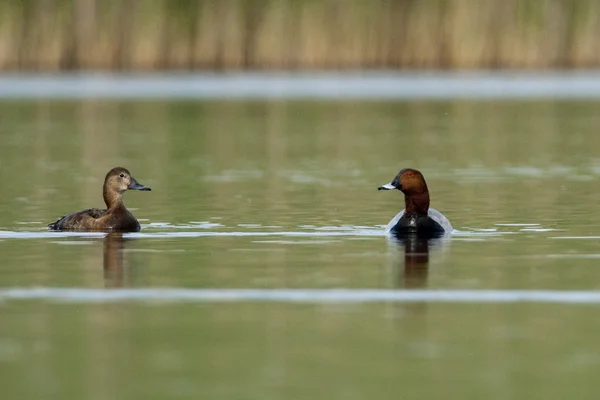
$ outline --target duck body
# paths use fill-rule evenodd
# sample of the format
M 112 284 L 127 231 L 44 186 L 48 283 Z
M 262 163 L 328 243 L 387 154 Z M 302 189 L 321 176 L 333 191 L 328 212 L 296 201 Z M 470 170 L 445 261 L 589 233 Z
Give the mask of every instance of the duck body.
M 125 168 L 118 167 L 111 169 L 106 176 L 103 188 L 103 197 L 108 209 L 91 208 L 67 215 L 48 225 L 51 230 L 68 231 L 107 231 L 136 232 L 140 230 L 140 224 L 130 211 L 126 208 L 123 202 L 123 193 L 128 190 L 133 190 L 150 191 L 151 189 L 138 183 Z
M 396 215 L 388 224 L 386 228 L 386 233 L 396 236 L 411 235 L 415 235 L 422 238 L 438 238 L 451 233 L 453 229 L 451 223 L 441 212 L 429 207 L 430 200 L 427 186 L 424 177 L 418 170 L 407 168 L 400 171 L 396 177 L 389 183 L 378 188 L 380 190 L 399 190 L 403 192 L 405 199 L 405 209 Z
M 140 230 L 140 225 L 136 218 L 124 206 L 113 209 L 103 209 L 93 208 L 84 210 L 64 216 L 53 223 L 49 224 L 50 229 L 54 230 L 87 231 L 102 230 L 115 231 L 136 232 Z
M 453 230 L 451 223 L 442 213 L 437 210 L 430 208 L 427 215 L 410 214 L 406 214 L 404 210 L 397 214 L 388 224 L 385 229 L 386 233 L 393 235 L 400 236 L 404 235 L 415 234 L 419 237 L 440 237 L 445 235 Z

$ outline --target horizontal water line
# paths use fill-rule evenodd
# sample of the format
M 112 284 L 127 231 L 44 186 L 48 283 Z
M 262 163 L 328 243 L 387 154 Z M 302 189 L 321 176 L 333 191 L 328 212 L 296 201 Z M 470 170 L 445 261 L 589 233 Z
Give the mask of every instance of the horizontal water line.
M 309 304 L 332 303 L 412 303 L 416 302 L 435 303 L 545 303 L 568 304 L 600 304 L 600 291 L 511 290 L 393 290 L 359 289 L 193 289 L 171 288 L 115 289 L 54 288 L 0 288 L 0 301 L 35 300 L 43 300 L 59 302 L 84 303 L 133 302 L 146 302 L 150 303 L 163 302 L 228 303 L 262 302 L 267 303 L 305 303 Z
M 201 237 L 289 237 L 312 238 L 335 237 L 390 237 L 383 228 L 376 227 L 348 228 L 340 227 L 328 228 L 318 227 L 301 231 L 211 231 L 207 230 L 195 231 L 174 229 L 170 231 L 123 233 L 123 238 L 134 239 L 196 238 Z M 42 230 L 34 231 L 6 231 L 0 230 L 0 239 L 48 239 L 71 238 L 104 238 L 108 233 L 100 232 L 62 232 Z M 445 239 L 453 237 L 483 238 L 517 234 L 520 232 L 506 231 L 460 231 L 455 229 Z M 539 228 L 540 232 L 546 231 Z
M 211 231 L 179 231 L 157 232 L 143 233 L 139 232 L 133 233 L 124 233 L 122 237 L 139 239 L 148 238 L 184 238 L 207 237 L 325 237 L 348 236 L 386 236 L 384 229 L 360 229 L 353 230 L 349 229 L 340 231 L 322 231 L 318 230 L 302 231 L 284 231 L 262 232 L 252 231 L 248 232 L 230 231 L 219 232 Z M 74 237 L 87 238 L 104 238 L 108 233 L 96 232 L 65 232 L 43 231 L 0 231 L 0 239 L 33 239 L 56 238 L 70 238 Z
M 368 71 L 364 72 L 256 72 L 234 73 L 109 74 L 93 73 L 63 74 L 0 74 L 0 98 L 11 99 L 94 99 L 269 99 L 409 99 L 475 99 L 600 98 L 600 71 L 570 71 L 494 72 L 490 71 L 428 72 L 415 72 Z

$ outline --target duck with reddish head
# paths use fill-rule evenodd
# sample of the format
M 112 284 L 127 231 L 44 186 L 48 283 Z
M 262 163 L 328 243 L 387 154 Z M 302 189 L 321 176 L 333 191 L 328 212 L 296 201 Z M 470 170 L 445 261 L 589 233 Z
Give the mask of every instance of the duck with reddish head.
M 436 238 L 451 234 L 453 229 L 448 219 L 441 212 L 429 207 L 430 201 L 428 188 L 424 178 L 421 172 L 410 168 L 406 168 L 401 170 L 395 178 L 390 183 L 380 186 L 377 190 L 392 190 L 396 189 L 403 192 L 405 199 L 405 208 L 392 219 L 386 228 L 386 232 L 395 236 L 414 235 L 425 238 Z
M 117 167 L 110 170 L 105 177 L 103 188 L 103 196 L 107 209 L 98 209 L 96 208 L 88 209 L 64 216 L 49 225 L 49 229 L 64 231 L 105 231 L 136 232 L 140 230 L 140 225 L 137 220 L 125 206 L 123 202 L 123 194 L 129 190 L 150 191 L 151 189 L 137 182 L 127 169 L 121 167 Z

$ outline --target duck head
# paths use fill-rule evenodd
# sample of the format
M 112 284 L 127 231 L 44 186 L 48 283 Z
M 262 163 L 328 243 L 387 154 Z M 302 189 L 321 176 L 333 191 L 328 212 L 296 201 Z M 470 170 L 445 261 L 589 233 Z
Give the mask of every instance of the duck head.
M 422 173 L 416 169 L 406 168 L 400 171 L 390 183 L 380 186 L 377 190 L 392 190 L 396 189 L 402 191 L 405 196 L 406 213 L 408 214 L 413 213 L 427 215 L 429 207 L 429 195 L 428 188 Z
M 127 169 L 121 167 L 117 167 L 110 170 L 107 174 L 105 178 L 104 186 L 112 191 L 123 193 L 128 190 L 150 191 L 152 189 L 139 183 L 130 173 Z

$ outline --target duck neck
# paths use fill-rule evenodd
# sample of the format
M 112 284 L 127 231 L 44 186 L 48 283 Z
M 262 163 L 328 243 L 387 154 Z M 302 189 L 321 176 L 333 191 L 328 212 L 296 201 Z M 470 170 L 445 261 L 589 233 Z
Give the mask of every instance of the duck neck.
M 405 214 L 412 215 L 427 216 L 430 202 L 428 190 L 423 192 L 415 194 L 416 193 L 405 194 Z
M 108 209 L 113 209 L 124 206 L 123 203 L 123 194 L 113 190 L 113 191 L 109 190 L 105 187 L 103 190 L 103 197 L 106 205 Z

